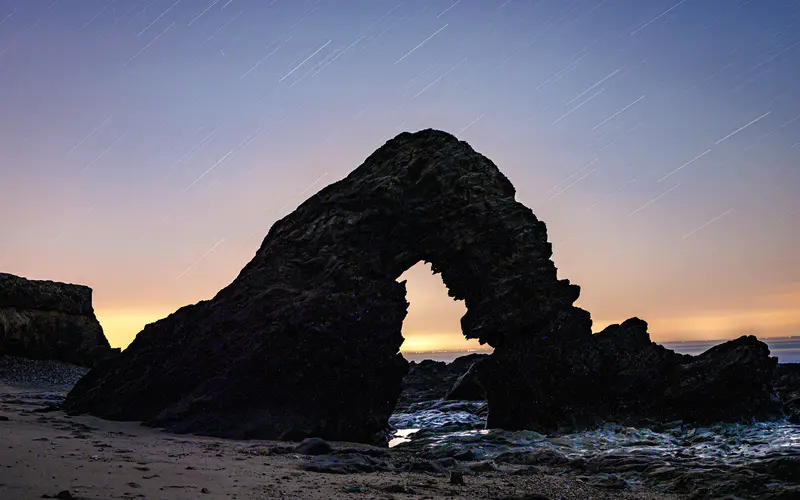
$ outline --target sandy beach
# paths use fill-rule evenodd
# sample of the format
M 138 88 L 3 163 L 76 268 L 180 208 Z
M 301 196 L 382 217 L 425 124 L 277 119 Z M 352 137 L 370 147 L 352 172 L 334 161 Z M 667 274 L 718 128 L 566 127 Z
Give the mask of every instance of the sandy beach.
M 520 471 L 465 472 L 463 485 L 451 485 L 449 472 L 384 472 L 339 474 L 308 471 L 311 461 L 321 459 L 291 452 L 291 443 L 263 441 L 238 441 L 168 433 L 142 426 L 137 422 L 113 422 L 87 416 L 72 417 L 45 407 L 45 391 L 0 384 L 0 499 L 59 498 L 100 499 L 139 498 L 192 499 L 198 498 L 373 499 L 439 498 L 460 499 L 488 498 L 493 499 L 680 498 L 676 496 L 627 491 L 622 493 L 604 491 L 566 477 L 537 472 L 530 474 Z M 400 452 L 349 443 L 331 443 L 335 451 L 345 451 L 384 454 L 385 459 L 414 460 Z

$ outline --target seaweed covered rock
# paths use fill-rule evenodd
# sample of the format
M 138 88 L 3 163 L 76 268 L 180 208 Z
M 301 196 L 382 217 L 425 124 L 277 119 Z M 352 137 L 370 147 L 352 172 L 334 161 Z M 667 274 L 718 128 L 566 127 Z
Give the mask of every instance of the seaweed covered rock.
M 64 406 L 70 413 L 88 413 L 111 419 L 141 420 L 170 430 L 228 437 L 296 439 L 314 436 L 326 439 L 386 443 L 388 418 L 395 406 L 409 365 L 400 354 L 402 323 L 407 311 L 405 284 L 395 280 L 418 261 L 429 262 L 447 287 L 451 297 L 465 301 L 467 312 L 461 320 L 464 335 L 496 348 L 480 367 L 489 403 L 489 426 L 542 429 L 614 415 L 602 398 L 602 383 L 624 368 L 604 355 L 592 333 L 589 313 L 574 306 L 580 287 L 558 277 L 544 223 L 516 199 L 513 185 L 490 160 L 448 133 L 428 129 L 415 133 L 402 133 L 378 149 L 345 178 L 326 187 L 273 225 L 257 252 L 235 280 L 209 300 L 190 305 L 146 327 L 119 357 L 92 370 L 69 394 Z M 755 406 L 724 400 L 705 417 L 739 417 L 762 411 L 763 393 L 769 386 L 739 394 Z M 713 358 L 702 369 L 725 368 L 720 376 L 740 380 L 736 367 L 747 373 L 755 363 Z M 768 364 L 768 352 L 754 349 L 748 352 Z
M 111 348 L 95 315 L 92 305 L 92 289 L 87 286 L 40 280 L 32 280 L 6 273 L 0 273 L 0 355 L 8 355 L 34 359 L 45 359 L 56 360 L 84 366 L 92 366 L 120 351 Z

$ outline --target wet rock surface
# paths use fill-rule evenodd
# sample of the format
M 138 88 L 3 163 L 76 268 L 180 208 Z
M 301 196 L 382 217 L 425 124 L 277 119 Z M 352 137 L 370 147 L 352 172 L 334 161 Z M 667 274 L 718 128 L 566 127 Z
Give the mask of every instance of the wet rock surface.
M 593 337 L 589 313 L 574 306 L 581 288 L 557 276 L 544 223 L 516 199 L 513 185 L 490 160 L 446 132 L 428 130 L 401 134 L 377 150 L 344 179 L 326 187 L 272 227 L 255 256 L 232 283 L 209 300 L 183 308 L 144 329 L 120 356 L 91 370 L 70 393 L 64 406 L 72 413 L 88 413 L 110 419 L 140 420 L 172 430 L 224 437 L 298 439 L 310 436 L 349 441 L 387 443 L 388 419 L 399 399 L 408 364 L 399 353 L 402 323 L 406 314 L 405 285 L 394 280 L 418 261 L 430 262 L 455 299 L 463 299 L 468 310 L 461 322 L 464 335 L 495 347 L 493 353 L 480 366 L 488 403 L 487 423 L 490 427 L 543 430 L 586 425 L 624 417 L 684 418 L 698 421 L 748 418 L 773 411 L 769 381 L 775 364 L 764 344 L 749 336 L 722 345 L 711 355 L 688 359 L 653 347 L 642 320 L 633 320 Z M 637 388 L 653 385 L 644 406 Z M 644 356 L 651 361 L 646 367 L 634 361 Z M 688 404 L 694 399 L 705 401 L 700 406 Z M 732 396 L 719 391 L 734 387 Z M 637 380 L 654 374 L 654 381 Z
M 85 366 L 92 366 L 118 353 L 119 349 L 111 348 L 94 313 L 92 305 L 92 290 L 87 286 L 39 280 L 32 280 L 5 273 L 0 273 L 0 354 L 36 359 L 52 359 Z
M 800 427 L 784 422 L 767 422 L 748 424 L 720 424 L 709 427 L 697 427 L 679 421 L 647 429 L 608 424 L 592 431 L 547 435 L 526 431 L 477 430 L 473 431 L 441 432 L 434 429 L 424 429 L 413 435 L 411 441 L 399 445 L 395 449 L 439 465 L 445 469 L 477 472 L 495 469 L 510 474 L 564 473 L 592 486 L 609 491 L 628 491 L 639 488 L 684 495 L 690 498 L 756 498 L 760 499 L 795 498 L 800 492 Z

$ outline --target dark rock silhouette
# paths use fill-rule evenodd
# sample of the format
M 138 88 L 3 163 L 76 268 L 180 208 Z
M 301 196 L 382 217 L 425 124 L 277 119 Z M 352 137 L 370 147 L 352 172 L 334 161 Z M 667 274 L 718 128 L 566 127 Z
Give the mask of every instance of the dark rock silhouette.
M 701 423 L 709 423 L 721 420 L 731 421 L 743 416 L 765 417 L 777 416 L 780 406 L 771 386 L 777 359 L 769 356 L 768 346 L 753 336 L 744 336 L 713 347 L 698 356 L 681 355 L 651 341 L 647 332 L 647 322 L 633 317 L 619 325 L 611 325 L 593 337 L 600 356 L 603 376 L 600 385 L 604 387 L 599 414 L 611 414 L 620 417 L 646 416 L 663 419 L 679 419 Z
M 765 345 L 751 337 L 744 337 L 721 344 L 697 356 L 681 355 L 649 340 L 646 322 L 634 317 L 620 325 L 612 325 L 594 336 L 594 347 L 600 352 L 606 378 L 601 382 L 603 406 L 594 408 L 599 422 L 609 418 L 635 423 L 636 417 L 645 415 L 665 420 L 685 415 L 697 422 L 719 420 L 736 420 L 735 415 L 750 413 L 744 408 L 737 408 L 737 401 L 751 405 L 750 393 L 763 393 L 763 412 L 752 415 L 765 417 L 780 416 L 780 405 L 790 422 L 800 423 L 800 363 L 777 364 L 771 382 L 779 402 L 773 399 L 765 381 L 773 361 L 763 362 L 767 355 Z M 413 404 L 432 399 L 455 400 L 482 400 L 486 398 L 481 361 L 489 356 L 472 354 L 460 357 L 448 364 L 430 360 L 414 363 L 403 383 L 404 390 L 398 402 L 398 410 L 404 410 Z M 731 417 L 719 417 L 716 410 L 706 408 L 720 403 L 720 399 L 729 399 L 724 405 L 731 409 Z M 714 418 L 702 418 L 704 413 L 715 414 Z M 653 423 L 639 418 L 641 424 Z M 586 421 L 591 421 L 591 415 L 587 415 Z
M 446 132 L 428 130 L 401 134 L 377 150 L 344 179 L 326 187 L 272 227 L 256 254 L 235 280 L 212 299 L 187 306 L 145 328 L 119 357 L 90 371 L 69 394 L 64 407 L 71 413 L 87 412 L 104 418 L 138 420 L 175 431 L 243 438 L 301 439 L 312 435 L 326 439 L 386 443 L 387 419 L 395 406 L 408 364 L 399 353 L 402 323 L 406 314 L 405 285 L 394 280 L 418 261 L 430 262 L 455 299 L 463 299 L 468 310 L 461 322 L 464 335 L 495 347 L 494 353 L 480 365 L 489 403 L 488 426 L 507 428 L 553 429 L 565 425 L 583 425 L 624 413 L 697 419 L 739 418 L 767 412 L 771 389 L 767 373 L 775 366 L 764 344 L 746 339 L 712 356 L 681 364 L 682 357 L 653 349 L 641 322 L 632 336 L 607 333 L 627 357 L 607 356 L 603 336 L 593 337 L 589 313 L 574 306 L 580 287 L 557 277 L 544 223 L 514 198 L 515 188 L 491 161 Z M 640 409 L 627 403 L 640 373 L 659 373 L 653 398 L 666 397 L 666 404 L 653 403 Z M 736 390 L 737 401 L 723 395 L 698 410 L 686 404 L 696 387 L 698 397 L 740 381 L 746 374 L 751 381 Z M 642 351 L 657 364 L 643 371 L 633 361 Z M 626 389 L 605 388 L 603 383 L 628 380 Z M 688 383 L 675 374 L 679 368 L 688 377 Z M 649 395 L 635 395 L 636 403 Z
M 406 409 L 413 403 L 444 398 L 450 389 L 457 381 L 474 363 L 487 358 L 488 354 L 474 353 L 459 357 L 449 363 L 427 359 L 417 363 L 413 361 L 409 363 L 409 370 L 401 385 L 402 391 L 397 403 L 397 409 Z
M 319 438 L 312 438 L 305 438 L 301 443 L 294 447 L 294 452 L 307 455 L 322 455 L 331 453 L 332 449 L 331 445 L 325 441 Z
M 789 421 L 796 424 L 800 424 L 800 363 L 778 364 L 776 371 L 774 383 L 776 391 L 784 406 L 784 411 Z
M 477 360 L 472 363 L 466 371 L 457 378 L 455 382 L 445 395 L 443 399 L 450 400 L 486 400 L 486 390 L 481 379 L 481 360 Z
M 33 280 L 5 273 L 0 273 L 0 355 L 9 355 L 35 359 L 51 359 L 89 367 L 119 352 L 111 348 L 94 313 L 92 305 L 92 289 L 86 286 L 49 281 Z

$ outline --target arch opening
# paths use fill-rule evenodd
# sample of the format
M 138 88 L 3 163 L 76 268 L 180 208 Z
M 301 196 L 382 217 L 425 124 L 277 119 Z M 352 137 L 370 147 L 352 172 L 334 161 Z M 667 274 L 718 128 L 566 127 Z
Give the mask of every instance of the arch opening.
M 405 282 L 408 311 L 402 326 L 403 343 L 400 351 L 408 361 L 419 361 L 423 359 L 432 359 L 446 361 L 450 358 L 473 352 L 491 353 L 492 349 L 489 345 L 481 345 L 477 339 L 466 339 L 461 328 L 461 318 L 466 314 L 467 310 L 464 300 L 454 298 L 448 295 L 448 289 L 439 274 L 435 273 L 431 263 L 419 261 L 404 272 L 397 278 L 397 282 Z
M 403 321 L 401 331 L 403 343 L 400 348 L 400 354 L 409 364 L 409 368 L 401 383 L 401 391 L 389 420 L 391 431 L 389 447 L 408 441 L 410 435 L 424 428 L 436 428 L 442 425 L 453 425 L 452 416 L 448 415 L 447 404 L 438 400 L 459 399 L 459 418 L 465 418 L 465 428 L 470 428 L 477 423 L 485 425 L 486 394 L 482 383 L 475 384 L 477 371 L 473 371 L 468 383 L 459 385 L 462 376 L 493 352 L 493 348 L 487 344 L 481 344 L 477 338 L 467 338 L 462 328 L 462 318 L 466 316 L 467 307 L 464 299 L 456 298 L 437 271 L 435 265 L 422 259 L 404 271 L 396 280 L 404 286 L 406 291 L 407 313 Z M 436 404 L 442 417 L 431 418 L 425 408 Z M 466 418 L 464 400 L 470 400 L 474 411 Z

